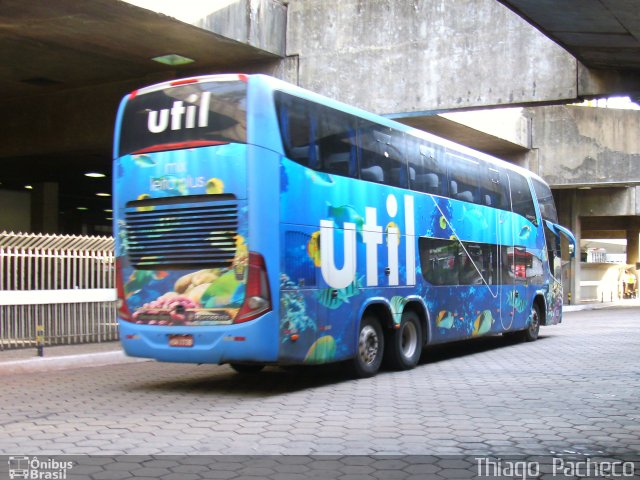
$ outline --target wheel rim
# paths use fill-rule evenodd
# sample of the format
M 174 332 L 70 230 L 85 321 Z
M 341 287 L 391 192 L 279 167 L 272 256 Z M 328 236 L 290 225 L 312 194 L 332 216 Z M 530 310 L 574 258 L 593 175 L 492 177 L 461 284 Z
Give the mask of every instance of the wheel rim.
M 401 336 L 401 347 L 403 355 L 407 358 L 412 358 L 415 353 L 417 348 L 418 340 L 417 328 L 413 322 L 407 322 L 402 329 Z
M 378 354 L 379 346 L 379 341 L 377 333 L 373 327 L 367 324 L 360 332 L 359 341 L 359 355 L 361 359 L 366 365 L 370 365 L 374 363 Z
M 538 330 L 539 326 L 539 316 L 537 310 L 533 309 L 532 314 L 532 318 L 529 330 L 532 335 L 535 335 Z

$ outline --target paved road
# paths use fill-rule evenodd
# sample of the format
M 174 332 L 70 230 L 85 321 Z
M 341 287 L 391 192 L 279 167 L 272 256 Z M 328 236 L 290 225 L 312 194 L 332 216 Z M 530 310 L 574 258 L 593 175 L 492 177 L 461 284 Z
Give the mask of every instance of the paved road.
M 227 367 L 163 364 L 152 362 L 3 377 L 0 392 L 0 453 L 52 455 L 61 454 L 223 454 L 246 455 L 280 454 L 401 455 L 513 454 L 536 455 L 563 454 L 640 454 L 640 308 L 617 309 L 566 313 L 563 325 L 542 329 L 539 342 L 517 345 L 497 336 L 430 350 L 419 367 L 409 372 L 383 372 L 373 379 L 347 380 L 339 367 L 286 371 L 272 367 L 255 376 L 240 376 Z

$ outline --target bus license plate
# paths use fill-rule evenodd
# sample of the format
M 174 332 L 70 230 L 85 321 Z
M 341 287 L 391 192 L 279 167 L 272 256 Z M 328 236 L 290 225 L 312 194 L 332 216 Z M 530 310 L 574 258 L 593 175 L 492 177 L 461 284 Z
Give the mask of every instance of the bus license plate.
M 194 343 L 192 335 L 169 335 L 169 346 L 176 347 L 192 347 Z

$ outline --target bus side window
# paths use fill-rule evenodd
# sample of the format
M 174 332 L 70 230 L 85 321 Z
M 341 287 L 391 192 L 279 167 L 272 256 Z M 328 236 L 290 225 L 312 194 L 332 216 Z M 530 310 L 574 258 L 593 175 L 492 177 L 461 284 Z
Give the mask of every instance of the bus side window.
M 459 246 L 459 241 L 452 239 L 440 239 L 424 237 L 420 237 L 418 242 L 421 270 L 423 276 L 429 283 L 440 286 L 449 285 L 459 285 L 459 269 L 460 253 L 464 254 L 464 252 Z
M 409 173 L 410 189 L 436 195 L 446 195 L 446 170 L 443 164 L 438 162 L 435 148 L 421 143 L 417 139 L 409 138 L 407 141 L 407 149 L 409 161 Z
M 462 242 L 467 256 L 466 262 L 461 263 L 461 268 L 459 272 L 460 283 L 464 285 L 485 283 L 488 285 L 493 285 L 497 284 L 497 253 L 498 249 L 496 244 L 492 244 L 472 242 Z
M 317 113 L 318 125 L 315 134 L 320 150 L 321 165 L 320 169 L 324 172 L 348 177 L 357 178 L 357 147 L 356 138 L 357 124 L 355 118 L 347 114 L 321 105 Z
M 309 105 L 302 100 L 280 92 L 276 92 L 275 98 L 281 135 L 285 154 L 289 159 L 293 160 L 302 165 L 312 168 L 317 168 L 318 164 L 319 152 L 318 147 L 312 142 L 311 133 L 311 119 L 309 109 Z
M 492 165 L 488 165 L 481 185 L 481 199 L 483 204 L 491 207 L 509 211 L 511 208 L 509 196 L 508 182 L 505 171 L 501 168 Z
M 357 124 L 355 118 L 343 112 L 281 92 L 276 92 L 275 99 L 284 150 L 287 157 L 302 165 L 317 170 L 338 175 L 356 177 L 357 150 L 356 141 Z
M 479 185 L 478 184 L 480 176 L 480 163 L 457 154 L 447 153 L 445 158 L 449 173 L 448 177 L 449 181 L 449 195 L 451 198 L 471 203 L 480 203 Z
M 508 173 L 511 193 L 511 197 L 513 212 L 524 217 L 536 225 L 538 225 L 538 223 L 532 196 L 530 188 L 526 178 L 518 173 L 517 172 L 509 171 Z
M 400 132 L 360 119 L 359 141 L 360 153 L 360 178 L 367 181 L 405 188 L 408 188 L 408 171 L 404 153 L 404 134 Z

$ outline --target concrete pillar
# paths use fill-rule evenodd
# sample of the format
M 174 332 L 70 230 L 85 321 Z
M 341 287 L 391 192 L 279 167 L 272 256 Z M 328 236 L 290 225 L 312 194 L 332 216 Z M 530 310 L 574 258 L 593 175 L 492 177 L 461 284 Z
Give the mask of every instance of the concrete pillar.
M 566 274 L 569 278 L 563 278 L 563 284 L 566 290 L 567 282 L 572 296 L 572 304 L 578 304 L 581 300 L 581 250 L 580 246 L 581 236 L 581 223 L 580 218 L 577 214 L 572 216 L 570 228 L 576 239 L 576 249 L 574 258 L 570 260 L 568 272 Z M 573 202 L 573 206 L 572 210 L 577 213 L 575 207 L 577 199 L 575 193 L 572 197 Z M 567 292 L 564 293 L 564 301 L 567 302 Z M 566 275 L 563 271 L 563 276 Z
M 34 184 L 31 197 L 31 231 L 35 233 L 58 233 L 58 219 L 59 215 L 58 204 L 58 184 L 54 182 L 43 182 L 45 183 Z
M 571 190 L 557 190 L 553 193 L 557 203 L 559 219 L 560 223 L 570 229 L 573 233 L 576 239 L 576 249 L 574 258 L 570 259 L 568 255 L 568 242 L 564 241 L 562 246 L 563 260 L 562 278 L 564 301 L 567 305 L 569 300 L 568 294 L 571 293 L 571 304 L 577 304 L 581 299 L 580 285 L 581 277 L 581 270 L 580 266 L 581 258 L 580 242 L 581 238 L 581 223 L 579 215 L 579 210 L 578 189 Z
M 639 237 L 640 231 L 637 229 L 628 229 L 626 233 L 627 245 L 627 258 L 626 263 L 632 265 L 634 269 L 639 260 L 639 254 L 640 246 Z

